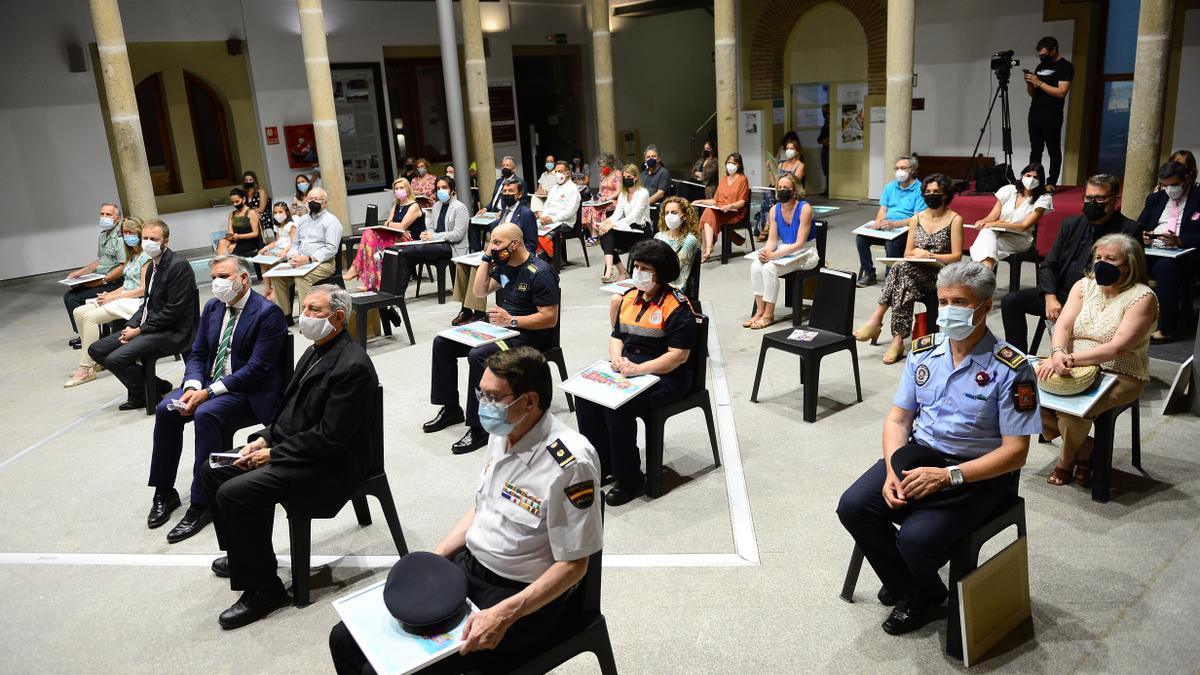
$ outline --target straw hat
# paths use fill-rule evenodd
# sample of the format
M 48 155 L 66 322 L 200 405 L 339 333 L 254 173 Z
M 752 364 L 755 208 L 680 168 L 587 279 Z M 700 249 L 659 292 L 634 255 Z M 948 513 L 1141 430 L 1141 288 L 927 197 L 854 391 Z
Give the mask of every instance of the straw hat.
M 1039 387 L 1044 391 L 1051 394 L 1063 396 L 1069 396 L 1081 393 L 1089 389 L 1096 381 L 1100 373 L 1099 365 L 1073 367 L 1069 376 L 1054 374 L 1047 380 L 1039 381 Z

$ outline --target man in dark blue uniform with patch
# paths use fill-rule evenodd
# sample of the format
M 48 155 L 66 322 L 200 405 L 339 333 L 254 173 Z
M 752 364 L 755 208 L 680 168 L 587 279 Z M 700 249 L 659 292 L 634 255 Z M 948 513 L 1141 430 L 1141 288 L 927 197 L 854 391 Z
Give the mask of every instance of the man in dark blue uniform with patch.
M 837 509 L 838 515 L 881 580 L 880 602 L 896 605 L 881 627 L 890 634 L 906 633 L 924 625 L 929 610 L 943 603 L 948 593 L 938 574 L 956 542 L 992 515 L 1006 500 L 1026 459 L 1030 435 L 1041 431 L 1034 372 L 1023 354 L 995 337 L 985 325 L 995 287 L 995 275 L 980 263 L 968 260 L 946 266 L 938 275 L 939 333 L 916 339 L 883 430 L 883 457 L 844 492 Z
M 468 431 L 451 447 L 454 454 L 468 453 L 487 445 L 488 435 L 479 422 L 477 401 L 474 394 L 482 376 L 487 358 L 498 351 L 522 345 L 528 345 L 542 351 L 554 345 L 559 313 L 560 294 L 558 274 L 550 264 L 531 255 L 519 226 L 505 222 L 492 231 L 488 250 L 476 272 L 473 293 L 482 298 L 502 288 L 498 306 L 488 309 L 488 322 L 520 332 L 516 337 L 472 348 L 464 344 L 439 336 L 433 341 L 431 403 L 442 406 L 435 417 L 423 426 L 425 433 L 432 433 L 466 421 Z M 467 356 L 469 363 L 468 394 L 465 416 L 459 401 L 457 359 Z

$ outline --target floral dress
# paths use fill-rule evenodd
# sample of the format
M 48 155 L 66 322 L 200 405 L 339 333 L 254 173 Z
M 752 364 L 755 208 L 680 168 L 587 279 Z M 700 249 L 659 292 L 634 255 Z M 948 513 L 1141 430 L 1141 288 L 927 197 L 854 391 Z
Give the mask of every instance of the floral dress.
M 354 264 L 363 287 L 372 290 L 380 290 L 382 259 L 377 254 L 394 245 L 401 239 L 401 235 L 385 230 L 363 230 L 362 239 L 355 258 Z M 391 219 L 392 223 L 402 221 L 409 208 L 420 208 L 414 201 L 406 205 L 396 205 Z M 407 239 L 416 238 L 424 229 L 424 216 L 422 215 L 409 225 Z
M 607 176 L 603 176 L 600 181 L 599 200 L 610 200 L 611 203 L 600 206 L 586 206 L 582 207 L 583 223 L 589 225 L 594 225 L 604 221 L 614 210 L 622 173 L 614 168 Z
M 436 176 L 428 172 L 424 175 L 415 177 L 409 182 L 414 192 L 414 197 L 419 195 L 433 200 L 435 196 Z
M 891 308 L 891 335 L 905 337 L 910 334 L 913 321 L 913 304 L 936 292 L 936 281 L 939 268 L 936 264 L 912 263 L 901 261 L 893 266 L 887 276 L 879 302 Z M 936 254 L 951 254 L 951 226 L 948 225 L 930 235 L 919 222 L 914 237 L 914 247 Z

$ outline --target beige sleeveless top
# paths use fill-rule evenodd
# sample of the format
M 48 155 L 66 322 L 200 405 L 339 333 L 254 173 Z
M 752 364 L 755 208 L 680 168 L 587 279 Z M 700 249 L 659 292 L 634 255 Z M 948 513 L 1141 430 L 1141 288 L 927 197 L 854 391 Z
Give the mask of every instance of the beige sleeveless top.
M 1155 306 L 1154 313 L 1157 320 L 1157 300 L 1148 286 L 1136 284 L 1112 298 L 1107 297 L 1093 279 L 1084 276 L 1082 280 L 1082 308 L 1074 323 L 1073 330 L 1073 352 L 1079 352 L 1112 340 L 1127 309 L 1146 295 L 1150 295 Z M 1100 365 L 1103 370 L 1129 375 L 1141 381 L 1148 381 L 1148 348 L 1151 329 L 1136 343 L 1132 351 Z

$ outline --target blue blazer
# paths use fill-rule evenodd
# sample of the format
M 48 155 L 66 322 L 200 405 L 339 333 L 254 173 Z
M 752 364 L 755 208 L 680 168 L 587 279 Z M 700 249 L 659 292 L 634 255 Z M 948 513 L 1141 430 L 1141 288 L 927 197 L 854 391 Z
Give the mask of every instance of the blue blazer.
M 233 334 L 230 354 L 232 373 L 220 380 L 229 391 L 246 396 L 255 417 L 265 425 L 274 417 L 280 401 L 284 383 L 278 365 L 278 359 L 284 340 L 289 337 L 283 312 L 278 306 L 251 290 L 242 315 L 239 319 Z M 217 299 L 212 299 L 204 306 L 192 349 L 187 361 L 184 380 L 198 380 L 206 387 L 211 384 L 211 374 L 219 346 L 226 305 Z
M 529 207 L 523 203 L 519 202 L 514 207 L 514 213 L 511 219 L 512 223 L 517 225 L 522 229 L 524 243 L 527 250 L 531 253 L 537 251 L 538 235 L 538 230 L 537 219 Z

